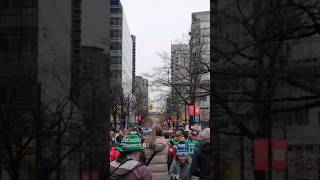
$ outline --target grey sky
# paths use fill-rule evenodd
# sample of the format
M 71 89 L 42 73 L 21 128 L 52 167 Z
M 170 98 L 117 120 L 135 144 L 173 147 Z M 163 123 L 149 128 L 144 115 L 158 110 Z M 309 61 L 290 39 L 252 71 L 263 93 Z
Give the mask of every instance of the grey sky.
M 210 0 L 121 0 L 126 16 L 131 34 L 135 34 L 137 39 L 136 56 L 136 74 L 141 75 L 145 73 L 151 72 L 153 67 L 162 65 L 160 59 L 156 53 L 164 51 L 170 53 L 170 43 L 187 37 L 191 24 L 191 12 L 208 11 L 210 8 Z

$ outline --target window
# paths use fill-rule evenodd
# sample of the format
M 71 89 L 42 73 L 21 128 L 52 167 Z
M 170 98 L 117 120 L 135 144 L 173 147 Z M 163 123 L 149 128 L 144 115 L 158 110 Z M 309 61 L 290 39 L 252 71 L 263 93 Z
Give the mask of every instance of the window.
M 121 57 L 119 56 L 111 56 L 111 64 L 121 64 Z
M 122 49 L 122 45 L 121 42 L 112 42 L 110 47 L 112 51 L 113 50 L 121 50 Z
M 122 25 L 122 18 L 120 17 L 112 17 L 110 21 L 111 25 Z
M 295 145 L 295 148 L 294 148 L 296 152 L 302 152 L 303 150 L 303 146 L 301 145 Z
M 36 0 L 11 0 L 11 6 L 9 7 L 14 8 L 34 8 L 36 5 Z M 5 0 L 7 1 L 9 0 Z
M 284 112 L 285 115 L 284 116 L 286 123 L 286 125 L 292 125 L 293 123 L 293 113 L 291 112 Z
M 207 99 L 207 97 L 205 95 L 204 97 L 200 97 L 200 101 L 206 101 Z
M 111 37 L 122 37 L 122 33 L 121 30 L 117 29 L 111 29 L 110 34 Z
M 305 145 L 305 152 L 309 153 L 313 153 L 313 148 L 314 150 L 313 145 Z
M 298 110 L 294 112 L 294 123 L 297 125 L 307 125 L 309 122 L 309 117 L 308 110 L 306 109 L 302 109 L 304 110 Z
M 120 70 L 113 70 L 112 73 L 112 79 L 121 79 L 122 75 L 122 71 Z

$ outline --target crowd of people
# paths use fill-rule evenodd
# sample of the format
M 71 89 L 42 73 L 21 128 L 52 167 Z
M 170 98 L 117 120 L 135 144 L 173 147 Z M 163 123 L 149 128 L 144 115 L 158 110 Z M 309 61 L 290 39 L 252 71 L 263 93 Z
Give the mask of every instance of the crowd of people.
M 141 128 L 131 131 L 125 130 L 117 132 L 111 132 L 110 167 L 110 179 L 113 180 L 207 180 L 211 179 L 209 167 L 210 161 L 209 157 L 210 155 L 210 128 L 207 128 L 201 131 L 197 130 L 181 131 L 175 131 L 171 130 L 165 131 L 159 126 L 154 126 L 151 131 L 151 133 L 146 135 Z

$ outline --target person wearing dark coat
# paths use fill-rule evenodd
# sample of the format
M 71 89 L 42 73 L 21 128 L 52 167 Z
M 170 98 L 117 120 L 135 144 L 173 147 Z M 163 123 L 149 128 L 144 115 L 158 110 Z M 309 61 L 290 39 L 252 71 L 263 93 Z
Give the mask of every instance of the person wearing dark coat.
M 123 137 L 120 147 L 119 145 L 114 148 L 121 152 L 120 153 L 116 160 L 110 162 L 110 177 L 107 179 L 114 180 L 152 180 L 153 178 L 150 171 L 147 166 L 146 167 L 143 163 L 139 162 L 139 158 L 140 154 L 144 149 L 139 136 L 137 135 L 130 135 Z
M 192 159 L 189 157 L 187 156 L 189 155 L 188 148 L 185 143 L 180 143 L 182 144 L 178 144 L 177 156 L 176 157 L 172 163 L 169 170 L 170 180 L 191 180 L 190 166 L 192 162 Z
M 194 154 L 192 156 L 192 161 L 190 170 L 192 175 L 194 179 L 207 180 L 211 179 L 210 178 L 210 132 L 210 128 L 205 128 L 204 131 L 199 134 L 199 138 L 202 143 L 194 150 Z

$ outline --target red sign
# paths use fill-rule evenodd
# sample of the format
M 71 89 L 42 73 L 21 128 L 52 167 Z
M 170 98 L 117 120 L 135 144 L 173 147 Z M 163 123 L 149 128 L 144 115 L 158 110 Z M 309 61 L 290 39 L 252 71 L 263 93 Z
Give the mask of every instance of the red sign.
M 272 166 L 274 170 L 279 171 L 285 171 L 287 168 L 287 149 L 288 145 L 286 140 L 282 139 L 276 139 L 272 141 L 272 146 L 273 150 L 272 154 L 273 158 Z
M 199 116 L 200 114 L 200 106 L 198 105 L 190 105 L 189 108 L 189 115 L 192 116 Z
M 135 118 L 136 121 L 141 121 L 141 115 L 136 115 Z
M 255 139 L 254 142 L 254 160 L 255 170 L 268 170 L 269 166 L 268 157 L 268 140 L 266 139 Z

